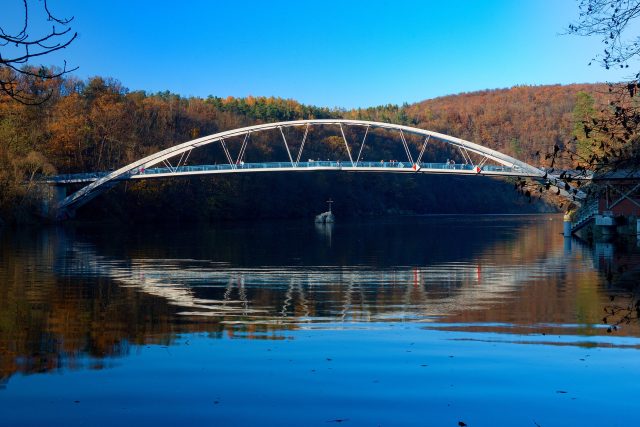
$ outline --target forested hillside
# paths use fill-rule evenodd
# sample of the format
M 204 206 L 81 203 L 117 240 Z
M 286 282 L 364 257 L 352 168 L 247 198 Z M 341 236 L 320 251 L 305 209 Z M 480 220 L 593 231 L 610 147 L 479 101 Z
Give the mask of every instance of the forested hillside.
M 544 154 L 552 150 L 555 144 L 561 147 L 568 146 L 573 149 L 575 144 L 573 136 L 576 100 L 578 93 L 586 93 L 595 106 L 604 104 L 608 95 L 608 85 L 586 84 L 530 86 L 518 86 L 507 89 L 489 90 L 441 97 L 402 107 L 388 106 L 372 108 L 347 113 L 356 117 L 366 117 L 386 121 L 402 121 L 417 127 L 437 131 L 484 145 L 515 157 L 533 165 L 544 165 Z M 560 164 L 567 167 L 574 166 L 569 164 Z
M 97 77 L 84 81 L 67 77 L 43 83 L 31 83 L 30 91 L 49 96 L 42 104 L 31 106 L 0 96 L 0 217 L 9 222 L 30 217 L 36 210 L 38 195 L 34 181 L 42 174 L 111 170 L 157 150 L 200 136 L 257 123 L 308 118 L 358 118 L 406 124 L 437 131 L 470 140 L 504 152 L 535 165 L 544 163 L 544 154 L 555 145 L 571 144 L 577 93 L 584 92 L 601 101 L 604 87 L 593 85 L 518 87 L 449 96 L 403 106 L 390 105 L 350 111 L 314 107 L 279 98 L 186 98 L 167 92 L 153 94 L 128 90 L 115 80 Z M 108 212 L 127 218 L 161 219 L 164 215 L 184 219 L 197 219 L 307 216 L 323 208 L 325 197 L 336 198 L 336 210 L 345 215 L 378 214 L 390 212 L 489 212 L 539 210 L 545 206 L 529 206 L 529 201 L 508 190 L 513 185 L 489 180 L 448 179 L 441 177 L 336 176 L 321 175 L 295 177 L 270 175 L 145 182 L 120 186 L 79 212 L 86 217 Z M 313 131 L 304 156 L 314 158 L 347 158 L 335 133 L 319 129 Z M 280 140 L 266 133 L 252 138 L 246 160 L 284 160 L 286 155 Z M 364 152 L 365 159 L 403 158 L 403 147 L 389 135 L 381 134 L 370 137 Z M 196 154 L 192 162 L 224 162 L 224 156 L 218 146 Z M 424 159 L 440 161 L 455 154 L 434 146 Z

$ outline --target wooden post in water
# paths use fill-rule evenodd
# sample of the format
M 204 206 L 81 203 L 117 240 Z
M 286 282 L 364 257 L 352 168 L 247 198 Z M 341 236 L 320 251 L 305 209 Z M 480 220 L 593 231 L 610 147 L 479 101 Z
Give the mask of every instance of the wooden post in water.
M 567 211 L 564 216 L 563 227 L 563 234 L 565 238 L 568 237 L 572 237 L 572 229 L 571 231 L 572 226 L 572 222 L 571 220 L 572 216 L 572 212 L 571 211 Z

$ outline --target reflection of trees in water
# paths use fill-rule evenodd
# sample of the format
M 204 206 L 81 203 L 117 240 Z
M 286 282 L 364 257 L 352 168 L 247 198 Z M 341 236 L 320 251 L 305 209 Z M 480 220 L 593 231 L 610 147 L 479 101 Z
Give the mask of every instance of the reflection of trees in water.
M 594 322 L 602 317 L 603 298 L 597 273 L 585 266 L 585 253 L 577 246 L 570 257 L 563 253 L 561 236 L 543 224 L 520 228 L 517 235 L 470 250 L 464 245 L 474 244 L 458 238 L 460 255 L 447 262 L 438 259 L 404 267 L 349 264 L 350 260 L 331 259 L 332 263 L 294 266 L 265 264 L 260 266 L 167 257 L 172 251 L 155 249 L 157 257 L 131 256 L 100 255 L 97 245 L 69 239 L 63 234 L 47 233 L 20 237 L 0 245 L 1 269 L 14 272 L 16 278 L 0 277 L 0 361 L 1 377 L 6 378 L 14 372 L 35 372 L 91 364 L 98 368 L 109 363 L 109 358 L 129 353 L 131 345 L 171 342 L 177 334 L 184 332 L 209 332 L 214 338 L 226 333 L 252 338 L 282 338 L 280 331 L 291 329 L 304 322 L 353 322 L 414 320 L 460 322 L 511 322 L 531 325 L 540 322 Z M 340 234 L 334 232 L 333 248 L 341 256 L 349 250 L 339 242 Z M 395 243 L 383 241 L 383 251 L 396 248 Z M 237 247 L 238 260 L 245 256 Z M 412 260 L 426 258 L 414 253 Z
M 624 325 L 630 325 L 636 322 L 640 319 L 640 294 L 637 289 L 630 293 L 619 296 L 616 302 L 616 297 L 612 295 L 610 299 L 611 303 L 604 308 L 604 312 L 603 323 L 610 325 L 607 331 L 610 332 L 617 331 L 619 326 Z
M 5 377 L 16 371 L 29 373 L 84 366 L 88 364 L 97 369 L 109 362 L 103 358 L 127 355 L 131 344 L 158 343 L 168 342 L 179 327 L 172 321 L 174 317 L 171 307 L 146 295 L 122 288 L 107 280 L 93 280 L 83 283 L 73 280 L 57 280 L 53 277 L 45 278 L 39 277 L 37 285 L 32 286 L 14 282 L 5 282 L 1 285 L 6 297 L 1 299 L 2 325 L 0 329 L 0 377 Z M 9 260 L 13 267 L 19 267 Z
M 598 242 L 594 244 L 593 254 L 594 260 L 606 281 L 606 285 L 609 295 L 609 302 L 604 308 L 602 322 L 610 326 L 608 332 L 617 331 L 620 326 L 627 326 L 637 324 L 640 317 L 640 250 L 639 243 L 633 239 L 629 241 L 619 239 L 616 243 L 608 242 Z

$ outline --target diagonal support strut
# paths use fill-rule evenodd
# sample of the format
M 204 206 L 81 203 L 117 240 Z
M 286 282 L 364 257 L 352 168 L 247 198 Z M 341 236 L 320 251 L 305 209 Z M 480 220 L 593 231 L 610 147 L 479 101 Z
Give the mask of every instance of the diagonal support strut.
M 297 155 L 295 164 L 298 165 L 302 154 L 305 143 L 306 142 L 309 130 L 309 124 L 307 123 L 305 128 L 305 132 Z
M 362 141 L 358 154 L 358 155 L 355 163 L 357 167 L 358 162 L 359 163 L 361 156 L 368 132 L 370 128 L 370 126 L 366 126 L 365 134 Z
M 286 149 L 287 153 L 291 163 L 292 167 L 296 167 L 295 166 L 289 147 L 287 143 L 286 138 L 283 131 L 282 126 L 280 126 L 278 127 L 282 136 Z
M 355 166 L 349 147 L 343 128 L 342 124 L 340 123 L 339 125 L 342 136 L 345 143 L 346 149 L 352 166 Z
M 414 163 L 413 158 L 409 149 L 408 144 L 405 137 L 403 132 L 401 128 L 400 131 L 400 135 L 405 151 L 406 152 L 408 161 L 413 165 Z

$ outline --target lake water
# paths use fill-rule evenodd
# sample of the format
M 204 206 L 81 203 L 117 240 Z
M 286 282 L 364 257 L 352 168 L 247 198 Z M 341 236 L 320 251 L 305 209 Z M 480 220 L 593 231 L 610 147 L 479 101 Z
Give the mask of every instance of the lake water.
M 631 426 L 640 420 L 640 324 L 633 308 L 640 255 L 605 243 L 592 247 L 562 237 L 562 216 L 443 216 L 340 222 L 330 227 L 303 222 L 269 222 L 198 226 L 127 228 L 70 227 L 33 230 L 0 230 L 0 426 L 90 425 L 325 426 L 526 426 Z

